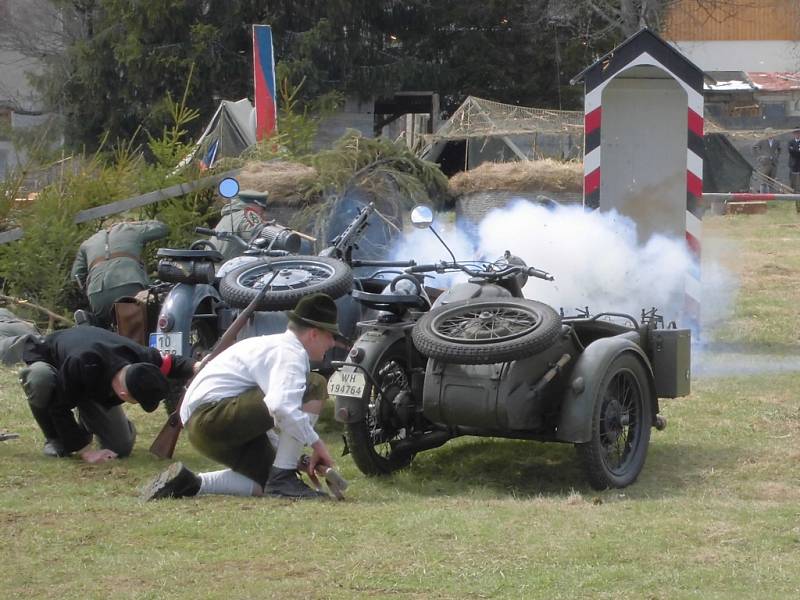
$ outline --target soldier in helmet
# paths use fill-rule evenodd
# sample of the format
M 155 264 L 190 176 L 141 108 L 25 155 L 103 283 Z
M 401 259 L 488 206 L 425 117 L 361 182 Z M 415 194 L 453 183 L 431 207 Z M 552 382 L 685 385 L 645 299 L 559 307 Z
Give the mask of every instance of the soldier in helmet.
M 112 304 L 121 297 L 134 296 L 148 286 L 148 278 L 142 260 L 143 247 L 145 243 L 166 237 L 169 233 L 168 225 L 156 220 L 137 222 L 121 222 L 99 231 L 82 243 L 73 264 L 71 276 L 79 282 L 86 294 L 95 317 L 96 324 L 105 327 L 110 324 Z
M 258 228 L 266 222 L 266 208 L 268 193 L 251 190 L 243 190 L 221 209 L 221 218 L 215 227 L 216 231 L 235 233 L 246 242 L 250 241 Z M 225 260 L 241 255 L 243 248 L 234 241 L 218 240 L 217 245 Z

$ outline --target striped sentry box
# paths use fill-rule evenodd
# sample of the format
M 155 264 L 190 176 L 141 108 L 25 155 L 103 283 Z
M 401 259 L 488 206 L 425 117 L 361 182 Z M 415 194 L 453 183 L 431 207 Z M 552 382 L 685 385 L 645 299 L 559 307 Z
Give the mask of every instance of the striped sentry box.
M 685 237 L 688 249 L 695 259 L 695 266 L 687 276 L 685 286 L 685 317 L 695 329 L 699 325 L 700 309 L 700 268 L 703 206 L 702 201 L 702 181 L 704 152 L 703 129 L 703 72 L 674 48 L 648 29 L 643 29 L 571 80 L 573 84 L 584 81 L 585 89 L 584 148 L 584 205 L 592 209 L 600 207 L 602 154 L 603 91 L 612 80 L 629 69 L 639 66 L 655 67 L 673 79 L 686 92 L 687 102 L 686 184 Z

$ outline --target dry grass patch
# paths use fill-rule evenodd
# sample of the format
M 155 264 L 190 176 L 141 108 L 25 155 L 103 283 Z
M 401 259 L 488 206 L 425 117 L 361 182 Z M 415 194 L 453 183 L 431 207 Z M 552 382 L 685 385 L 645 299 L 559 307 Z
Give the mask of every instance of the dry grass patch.
M 315 168 L 300 163 L 276 160 L 269 161 L 255 161 L 247 162 L 237 176 L 241 189 L 250 189 L 260 191 L 268 191 L 270 195 L 270 201 L 275 201 L 284 204 L 298 204 L 303 198 L 302 191 L 309 188 L 316 181 L 318 174 Z
M 454 193 L 459 194 L 481 191 L 497 190 L 522 192 L 526 191 L 545 190 L 571 192 L 581 192 L 583 183 L 583 164 L 576 162 L 562 162 L 551 159 L 500 163 L 486 162 L 472 170 L 459 173 L 450 179 L 450 186 Z

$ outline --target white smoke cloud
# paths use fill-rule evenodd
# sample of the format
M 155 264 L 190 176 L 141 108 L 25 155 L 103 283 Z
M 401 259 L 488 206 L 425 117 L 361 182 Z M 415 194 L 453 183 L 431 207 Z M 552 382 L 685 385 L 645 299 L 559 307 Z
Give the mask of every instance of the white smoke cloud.
M 667 320 L 677 318 L 682 305 L 684 280 L 692 265 L 692 259 L 683 241 L 655 235 L 643 246 L 638 243 L 635 222 L 617 212 L 586 211 L 580 206 L 563 206 L 552 210 L 524 201 L 516 201 L 504 210 L 492 210 L 479 226 L 480 244 L 491 256 L 506 248 L 524 259 L 528 264 L 549 272 L 555 277 L 554 283 L 531 278 L 524 290 L 526 296 L 565 310 L 568 315 L 576 308 L 589 307 L 592 313 L 611 311 L 629 313 L 636 317 L 645 308 L 658 307 Z
M 592 314 L 603 312 L 622 312 L 639 319 L 642 309 L 658 308 L 667 322 L 675 319 L 679 327 L 687 325 L 681 315 L 684 299 L 684 285 L 688 273 L 697 268 L 682 238 L 653 235 L 644 245 L 638 241 L 635 222 L 615 211 L 585 211 L 582 206 L 566 205 L 550 209 L 519 198 L 504 208 L 490 211 L 472 236 L 448 223 L 434 223 L 435 227 L 458 259 L 497 259 L 507 250 L 523 259 L 527 264 L 548 272 L 556 278 L 553 282 L 530 278 L 524 289 L 525 296 L 564 310 L 567 315 L 588 306 Z M 733 278 L 715 263 L 704 264 L 703 302 L 713 303 L 716 314 L 730 310 L 735 287 Z M 398 247 L 395 257 L 399 259 L 414 258 L 419 264 L 449 259 L 449 255 L 432 233 L 425 230 L 414 230 Z M 440 275 L 431 284 L 446 288 L 464 277 L 444 279 Z

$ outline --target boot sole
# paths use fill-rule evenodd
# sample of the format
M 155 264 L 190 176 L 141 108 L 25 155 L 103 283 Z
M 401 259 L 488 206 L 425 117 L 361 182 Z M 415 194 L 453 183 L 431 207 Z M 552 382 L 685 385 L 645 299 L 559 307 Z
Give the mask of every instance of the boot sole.
M 171 496 L 159 495 L 160 492 L 180 474 L 183 469 L 183 465 L 180 461 L 171 465 L 166 470 L 161 473 L 145 487 L 139 498 L 144 502 L 169 497 Z

